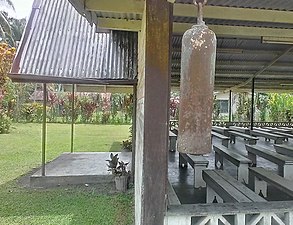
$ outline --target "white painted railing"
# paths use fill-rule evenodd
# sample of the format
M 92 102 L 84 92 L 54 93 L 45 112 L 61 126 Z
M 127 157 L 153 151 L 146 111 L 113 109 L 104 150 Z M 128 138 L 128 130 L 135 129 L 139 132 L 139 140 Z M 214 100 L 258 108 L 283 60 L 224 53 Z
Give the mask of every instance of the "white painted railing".
M 168 207 L 165 218 L 165 225 L 239 225 L 293 225 L 293 201 L 280 201 L 276 202 L 266 202 L 244 203 L 220 203 L 206 204 L 172 205 Z

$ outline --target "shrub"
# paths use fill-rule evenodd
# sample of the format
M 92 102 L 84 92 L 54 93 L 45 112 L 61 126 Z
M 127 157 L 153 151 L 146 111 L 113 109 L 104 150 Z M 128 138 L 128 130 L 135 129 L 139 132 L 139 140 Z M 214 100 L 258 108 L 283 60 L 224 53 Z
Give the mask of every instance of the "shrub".
M 7 114 L 3 112 L 5 111 L 0 111 L 0 134 L 5 134 L 9 133 L 9 131 L 11 124 L 11 119 L 6 115 Z

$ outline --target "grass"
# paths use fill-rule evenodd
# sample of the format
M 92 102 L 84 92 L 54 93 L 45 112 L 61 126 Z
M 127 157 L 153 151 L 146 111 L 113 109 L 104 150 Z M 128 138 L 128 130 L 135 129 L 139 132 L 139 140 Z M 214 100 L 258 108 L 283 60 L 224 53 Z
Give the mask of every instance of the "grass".
M 72 224 L 127 225 L 132 223 L 133 199 L 131 194 L 118 194 L 114 192 L 107 193 L 107 186 L 101 191 L 95 186 L 86 188 L 81 186 L 63 188 L 39 189 L 31 189 L 21 187 L 18 182 L 19 177 L 34 168 L 40 166 L 41 158 L 41 124 L 14 124 L 10 134 L 4 135 L 0 135 L 0 203 L 0 225 L 13 224 L 27 224 L 31 225 L 38 224 Z M 76 125 L 75 136 L 74 150 L 79 152 L 84 151 L 117 151 L 121 149 L 120 142 L 128 137 L 128 125 L 81 125 Z M 48 124 L 47 149 L 46 158 L 48 162 L 62 153 L 70 151 L 70 125 L 58 124 Z

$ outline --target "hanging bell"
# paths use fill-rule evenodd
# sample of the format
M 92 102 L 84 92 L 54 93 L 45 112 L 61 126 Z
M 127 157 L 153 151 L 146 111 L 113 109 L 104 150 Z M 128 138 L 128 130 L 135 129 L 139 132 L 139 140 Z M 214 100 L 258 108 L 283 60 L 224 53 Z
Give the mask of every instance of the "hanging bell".
M 198 7 L 198 13 L 197 24 L 185 32 L 182 39 L 181 66 L 180 95 L 179 118 L 178 147 L 179 152 L 199 155 L 209 153 L 211 152 L 211 132 L 212 122 L 213 100 L 215 66 L 216 50 L 216 36 L 205 24 L 202 18 L 202 8 L 206 1 L 202 0 L 196 0 L 195 3 Z

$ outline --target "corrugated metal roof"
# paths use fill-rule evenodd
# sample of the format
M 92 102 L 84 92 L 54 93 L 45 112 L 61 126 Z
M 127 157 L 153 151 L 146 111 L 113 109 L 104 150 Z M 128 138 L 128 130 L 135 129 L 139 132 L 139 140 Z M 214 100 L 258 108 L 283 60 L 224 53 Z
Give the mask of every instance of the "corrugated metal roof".
M 36 0 L 25 31 L 24 37 L 19 48 L 13 67 L 12 73 L 23 74 L 32 74 L 42 76 L 82 79 L 134 79 L 137 75 L 137 33 L 132 32 L 114 31 L 110 33 L 96 33 L 96 26 L 91 26 L 85 18 L 79 14 L 67 0 Z
M 232 38 L 224 38 L 222 37 L 217 39 L 216 69 L 215 78 L 215 89 L 228 88 L 240 83 L 243 82 L 243 78 L 249 78 L 271 62 L 278 56 L 282 55 L 291 45 L 269 44 L 265 44 L 261 42 L 261 40 L 254 39 Z M 276 60 L 278 61 L 265 70 L 262 74 L 258 75 L 256 80 L 258 85 L 256 88 L 263 87 L 270 85 L 271 88 L 280 89 L 284 88 L 279 84 L 286 83 L 293 83 L 293 52 L 289 52 Z M 173 48 L 172 55 L 172 76 L 179 82 L 181 65 L 180 61 L 181 59 L 181 48 L 182 36 L 173 36 L 172 41 Z M 246 88 L 246 85 L 241 88 Z

